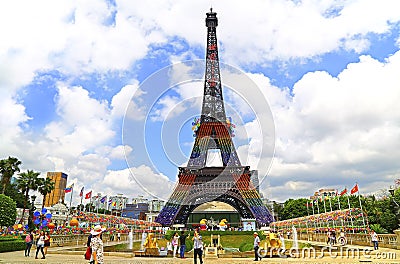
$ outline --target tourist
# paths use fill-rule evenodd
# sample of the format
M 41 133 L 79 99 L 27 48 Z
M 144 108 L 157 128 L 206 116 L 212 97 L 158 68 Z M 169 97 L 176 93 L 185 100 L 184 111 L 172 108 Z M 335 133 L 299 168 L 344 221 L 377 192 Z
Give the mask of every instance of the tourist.
M 34 238 L 33 234 L 34 234 L 32 230 L 31 232 L 26 235 L 25 240 L 26 244 L 25 253 L 25 257 L 29 257 L 31 247 L 32 247 L 33 242 Z
M 332 245 L 335 245 L 336 243 L 336 233 L 334 229 L 332 229 L 330 239 Z
M 327 244 L 330 244 L 331 238 L 331 233 L 329 229 L 328 228 L 327 237 Z
M 280 239 L 281 243 L 281 248 L 284 249 L 285 249 L 285 243 L 284 236 L 280 231 L 278 234 L 278 238 Z
M 173 249 L 173 256 L 175 259 L 176 255 L 176 254 L 178 246 L 178 241 L 179 237 L 178 233 L 175 233 L 173 237 L 171 242 Z
M 37 235 L 37 242 L 36 244 L 37 248 L 36 252 L 35 259 L 38 259 L 38 254 L 39 250 L 41 251 L 42 255 L 42 259 L 45 259 L 44 248 L 45 239 L 45 235 L 44 231 L 41 231 L 39 235 Z
M 258 253 L 259 246 L 260 242 L 260 239 L 257 232 L 255 232 L 253 233 L 254 239 L 254 247 L 255 257 L 254 261 L 258 261 L 262 259 L 261 258 Z
M 121 235 L 119 231 L 117 234 L 117 240 L 120 241 L 121 237 Z
M 290 238 L 291 233 L 288 229 L 287 234 L 287 239 L 291 239 Z
M 103 228 L 99 225 L 96 225 L 91 231 L 92 238 L 91 239 L 90 245 L 92 253 L 93 263 L 96 264 L 104 264 L 103 246 L 103 242 L 101 238 L 101 233 L 105 231 L 105 228 Z
M 48 231 L 46 233 L 45 231 L 45 235 L 44 248 L 44 252 L 46 256 L 47 254 L 47 250 L 50 245 L 50 235 Z
M 371 240 L 373 244 L 374 248 L 374 250 L 378 250 L 378 236 L 374 230 L 372 230 L 371 235 Z
M 89 250 L 90 253 L 89 264 L 94 264 L 93 255 L 91 254 L 92 250 L 91 252 L 91 240 L 93 236 L 91 233 L 90 233 L 87 240 L 87 248 L 90 248 L 90 252 Z
M 203 244 L 202 237 L 197 229 L 196 228 L 194 235 L 194 236 L 192 239 L 194 242 L 193 246 L 194 250 L 194 264 L 197 264 L 197 256 L 199 257 L 200 263 L 201 264 L 203 264 L 202 258 L 203 250 Z
M 184 255 L 186 248 L 186 238 L 189 238 L 190 236 L 189 232 L 187 235 L 186 235 L 184 231 L 181 231 L 181 235 L 179 236 L 180 248 L 180 258 L 184 259 Z

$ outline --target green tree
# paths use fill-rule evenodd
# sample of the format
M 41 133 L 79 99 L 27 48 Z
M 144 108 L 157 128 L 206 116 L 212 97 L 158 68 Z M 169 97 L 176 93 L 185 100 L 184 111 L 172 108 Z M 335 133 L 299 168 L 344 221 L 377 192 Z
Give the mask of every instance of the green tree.
M 55 187 L 55 183 L 49 178 L 39 178 L 38 183 L 38 191 L 43 195 L 43 199 L 42 208 L 43 210 L 45 203 L 47 194 L 51 193 L 52 189 L 53 191 Z
M 29 198 L 29 192 L 30 190 L 34 190 L 34 191 L 38 189 L 39 177 L 37 177 L 41 174 L 38 172 L 34 172 L 33 170 L 29 170 L 26 172 L 20 173 L 19 176 L 20 176 L 17 180 L 17 187 L 23 194 L 24 192 L 24 201 L 23 210 L 20 222 L 20 224 L 23 220 L 24 214 Z
M 298 199 L 290 199 L 286 201 L 285 202 L 283 210 L 282 210 L 280 215 L 282 220 L 300 217 L 305 216 L 307 216 L 307 207 L 306 205 L 308 201 L 308 199 L 302 198 Z
M 8 159 L 4 159 L 0 160 L 0 165 L 1 183 L 3 188 L 2 189 L 2 194 L 4 194 L 6 189 L 6 186 L 10 184 L 10 181 L 15 172 L 19 172 L 20 170 L 19 166 L 21 165 L 21 161 L 14 157 L 9 156 Z
M 0 194 L 0 225 L 1 227 L 6 226 L 10 226 L 14 224 L 15 223 L 17 214 L 16 209 L 16 203 L 9 197 L 3 194 Z

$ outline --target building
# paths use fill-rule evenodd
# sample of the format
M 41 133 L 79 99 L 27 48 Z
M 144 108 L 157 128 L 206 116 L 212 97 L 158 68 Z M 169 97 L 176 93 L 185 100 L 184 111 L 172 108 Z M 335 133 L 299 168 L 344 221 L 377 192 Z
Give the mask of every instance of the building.
M 126 204 L 126 207 L 122 213 L 122 217 L 132 218 L 133 219 L 146 220 L 146 213 L 150 212 L 149 211 L 149 204 L 147 203 L 137 203 L 135 204 Z
M 49 178 L 55 183 L 53 191 L 46 195 L 45 207 L 50 207 L 56 204 L 61 200 L 62 203 L 64 203 L 65 193 L 65 189 L 67 185 L 67 181 L 68 175 L 62 172 L 47 172 L 47 178 Z
M 322 199 L 326 197 L 335 197 L 339 194 L 337 194 L 337 189 L 328 189 L 322 188 L 324 189 L 320 189 L 316 192 L 315 192 L 313 196 L 310 196 L 311 201 L 312 200 L 315 200 Z
M 132 204 L 126 204 L 126 206 L 122 213 L 122 217 L 127 217 L 135 219 L 144 220 L 151 222 L 154 222 L 155 219 L 164 206 L 165 202 L 161 200 L 155 199 L 150 200 L 141 196 L 139 196 L 132 199 Z

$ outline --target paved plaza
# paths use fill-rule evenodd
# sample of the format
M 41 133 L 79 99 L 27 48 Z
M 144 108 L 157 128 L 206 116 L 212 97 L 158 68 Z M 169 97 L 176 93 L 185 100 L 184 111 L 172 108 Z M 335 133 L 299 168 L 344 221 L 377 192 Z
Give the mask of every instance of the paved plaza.
M 380 249 L 380 251 L 372 251 L 369 258 L 363 256 L 357 257 L 337 257 L 325 256 L 322 258 L 317 257 L 315 258 L 281 258 L 277 257 L 271 258 L 265 258 L 260 261 L 270 263 L 400 263 L 400 250 L 384 249 Z M 74 252 L 67 249 L 61 250 L 56 248 L 48 250 L 49 252 L 45 259 L 35 259 L 34 256 L 35 250 L 32 251 L 30 257 L 24 257 L 24 252 L 20 251 L 0 253 L 0 263 L 47 263 L 51 264 L 60 263 L 89 263 L 83 257 L 83 252 Z M 157 264 L 182 263 L 194 263 L 192 258 L 181 259 L 177 258 L 160 258 L 134 257 L 129 253 L 106 253 L 105 259 L 105 263 L 134 264 L 148 264 L 153 263 Z M 231 263 L 235 264 L 246 263 L 254 263 L 253 258 L 220 258 L 218 259 L 204 258 L 204 264 L 219 263 Z M 389 255 L 393 259 L 387 259 Z

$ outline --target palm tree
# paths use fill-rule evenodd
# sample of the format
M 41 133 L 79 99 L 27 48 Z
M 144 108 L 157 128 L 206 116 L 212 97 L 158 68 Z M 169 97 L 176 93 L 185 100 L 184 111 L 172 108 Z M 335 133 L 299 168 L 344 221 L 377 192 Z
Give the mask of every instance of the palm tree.
M 53 180 L 49 178 L 38 178 L 40 179 L 39 182 L 38 191 L 43 195 L 43 199 L 42 208 L 43 210 L 45 203 L 47 194 L 51 193 L 54 190 L 55 186 L 55 182 L 51 181 Z
M 3 187 L 2 192 L 2 194 L 4 194 L 7 184 L 10 184 L 10 181 L 15 172 L 19 172 L 20 168 L 19 167 L 22 163 L 18 158 L 10 157 L 9 155 L 8 159 L 6 159 L 0 160 L 0 174 L 2 175 L 1 179 L 1 183 Z
M 20 224 L 23 220 L 24 214 L 28 200 L 29 196 L 28 195 L 30 190 L 37 190 L 38 188 L 39 178 L 37 177 L 41 174 L 38 172 L 34 172 L 33 170 L 29 170 L 26 172 L 20 173 L 19 176 L 20 176 L 17 180 L 17 187 L 25 196 L 22 214 L 20 221 Z

